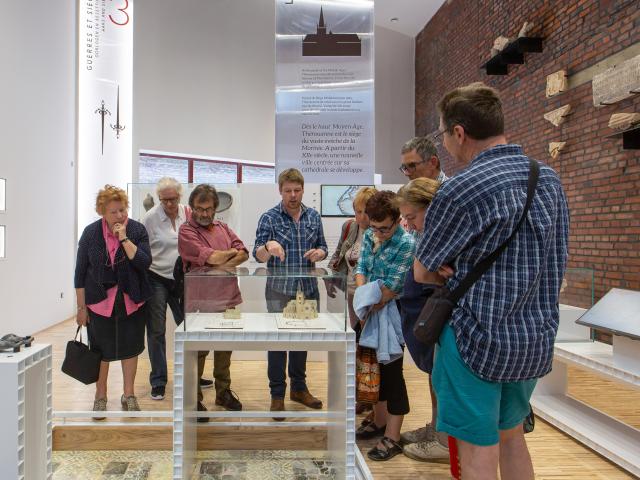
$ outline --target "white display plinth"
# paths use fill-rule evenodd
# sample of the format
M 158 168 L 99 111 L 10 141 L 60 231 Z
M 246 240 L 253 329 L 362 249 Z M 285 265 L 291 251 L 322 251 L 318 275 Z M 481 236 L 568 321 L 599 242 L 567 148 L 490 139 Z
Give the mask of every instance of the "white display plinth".
M 266 313 L 254 314 L 243 313 L 244 329 L 207 329 L 207 316 L 203 314 L 187 314 L 186 329 L 175 329 L 174 393 L 174 479 L 189 479 L 194 466 L 197 447 L 197 417 L 227 418 L 239 420 L 231 422 L 215 422 L 213 426 L 241 426 L 298 427 L 325 426 L 328 430 L 328 450 L 330 458 L 335 464 L 338 477 L 347 479 L 364 478 L 361 471 L 356 478 L 355 411 L 355 333 L 349 328 L 345 331 L 344 314 L 320 314 L 323 330 L 278 330 L 275 314 Z M 307 422 L 271 421 L 274 412 L 264 411 L 247 411 L 233 412 L 219 411 L 197 412 L 197 352 L 208 350 L 235 351 L 324 351 L 328 353 L 328 398 L 326 411 L 290 411 L 278 412 L 277 416 L 287 418 L 313 418 L 319 421 Z M 270 421 L 258 422 L 242 422 L 248 418 L 262 418 Z M 267 380 L 265 371 L 265 389 Z
M 575 365 L 629 386 L 640 388 L 640 374 L 637 370 L 621 368 L 616 360 L 613 347 L 602 343 L 585 341 L 573 343 L 555 343 L 553 371 L 539 381 L 532 397 L 531 402 L 536 414 L 548 422 L 636 476 L 640 476 L 640 431 L 588 405 L 573 398 L 567 394 L 568 376 L 568 365 Z
M 19 479 L 52 479 L 51 451 L 52 447 L 52 350 L 49 344 L 33 344 L 30 348 L 22 347 L 22 351 L 15 353 L 0 353 L 0 383 L 2 390 L 0 397 L 0 423 L 3 427 L 0 442 L 0 466 L 2 480 Z

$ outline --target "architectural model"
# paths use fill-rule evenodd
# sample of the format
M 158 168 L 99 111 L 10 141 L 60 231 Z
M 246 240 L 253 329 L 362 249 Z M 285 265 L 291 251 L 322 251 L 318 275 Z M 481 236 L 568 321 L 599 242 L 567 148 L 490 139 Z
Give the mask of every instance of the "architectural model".
M 282 313 L 284 318 L 302 319 L 303 320 L 316 318 L 318 317 L 317 304 L 317 300 L 306 300 L 302 291 L 298 289 L 295 299 L 288 302 Z
M 231 308 L 224 311 L 223 316 L 224 319 L 240 319 L 241 317 L 241 313 L 237 306 L 232 308 Z

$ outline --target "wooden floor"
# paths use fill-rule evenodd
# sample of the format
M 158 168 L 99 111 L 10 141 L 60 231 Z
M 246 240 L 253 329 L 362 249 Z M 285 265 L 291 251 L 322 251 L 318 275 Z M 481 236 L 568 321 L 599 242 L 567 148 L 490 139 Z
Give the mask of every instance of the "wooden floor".
M 538 419 L 535 431 L 526 437 L 532 456 L 537 478 L 554 480 L 581 479 L 613 480 L 634 478 L 595 453 Z M 640 429 L 640 392 L 620 387 L 616 384 L 577 369 L 571 369 L 570 391 L 572 395 Z M 94 386 L 85 386 L 59 372 L 66 344 L 75 331 L 73 321 L 67 321 L 36 335 L 36 342 L 52 343 L 54 359 L 53 364 L 53 407 L 55 411 L 91 410 L 94 393 Z M 268 384 L 266 374 L 266 361 L 238 361 L 231 364 L 232 387 L 238 394 L 246 409 L 258 410 L 267 409 L 269 404 Z M 375 479 L 449 479 L 448 466 L 417 462 L 401 455 L 388 462 L 368 462 Z M 404 429 L 412 429 L 423 425 L 430 415 L 427 377 L 412 365 L 405 362 L 405 374 L 411 402 L 411 412 L 405 420 Z M 136 380 L 136 394 L 143 410 L 170 410 L 172 406 L 170 395 L 163 401 L 154 401 L 149 398 L 150 388 L 148 382 L 149 363 L 145 352 L 139 359 L 138 374 Z M 326 399 L 326 368 L 323 362 L 309 362 L 307 370 L 309 388 L 315 395 Z M 118 410 L 122 385 L 119 367 L 115 362 L 111 367 L 111 374 L 109 382 L 109 409 Z M 205 390 L 205 404 L 212 406 L 214 398 L 212 390 Z M 374 442 L 360 444 L 364 456 Z M 167 340 L 170 360 L 173 355 L 171 351 L 172 336 L 169 332 Z M 211 378 L 212 364 L 209 360 L 205 370 L 207 378 Z M 287 401 L 287 409 L 298 409 L 298 405 Z M 167 392 L 171 392 L 172 386 L 170 379 Z M 172 361 L 169 368 L 171 380 Z

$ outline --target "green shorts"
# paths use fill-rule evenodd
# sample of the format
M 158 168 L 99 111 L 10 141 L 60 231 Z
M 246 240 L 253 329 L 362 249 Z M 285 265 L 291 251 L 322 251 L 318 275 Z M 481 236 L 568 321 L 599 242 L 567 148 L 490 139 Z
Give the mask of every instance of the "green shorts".
M 451 436 L 475 445 L 490 446 L 499 443 L 499 430 L 508 430 L 522 423 L 530 412 L 529 401 L 536 384 L 537 379 L 506 383 L 497 383 L 484 380 L 475 374 L 464 362 L 460 356 L 452 327 L 447 324 L 440 337 L 440 347 L 436 349 L 435 363 L 432 374 L 432 380 L 437 399 L 437 419 L 436 430 L 445 432 Z

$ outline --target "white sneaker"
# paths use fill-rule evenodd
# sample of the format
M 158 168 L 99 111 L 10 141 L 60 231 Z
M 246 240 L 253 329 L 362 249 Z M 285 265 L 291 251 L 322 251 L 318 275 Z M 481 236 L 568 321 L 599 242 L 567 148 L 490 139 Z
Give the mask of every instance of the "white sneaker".
M 449 463 L 449 449 L 441 444 L 437 441 L 431 441 L 427 442 L 423 441 L 404 446 L 403 451 L 404 455 L 415 460 L 426 462 Z
M 437 440 L 436 432 L 432 424 L 430 423 L 423 427 L 402 433 L 400 437 L 401 444 L 410 444 L 420 442 L 428 442 Z

